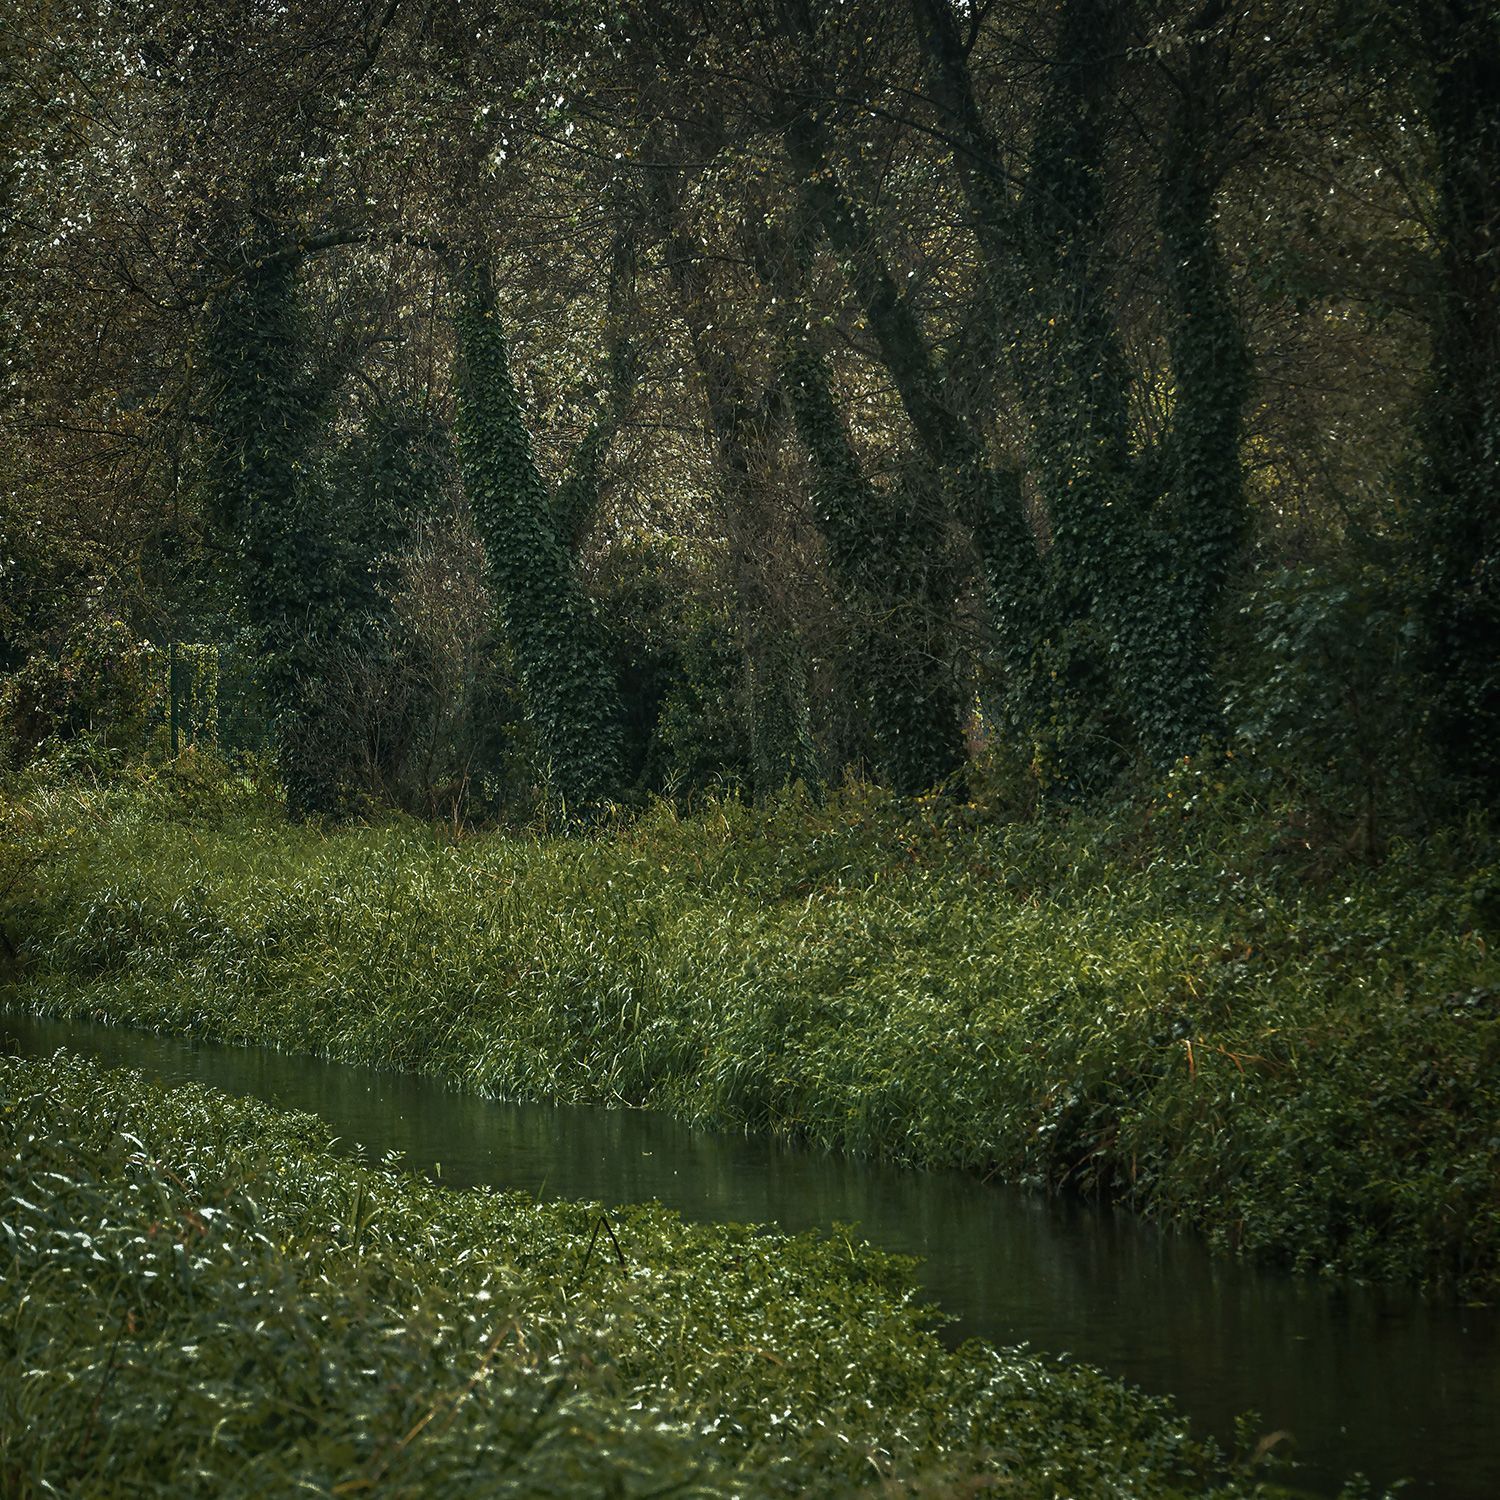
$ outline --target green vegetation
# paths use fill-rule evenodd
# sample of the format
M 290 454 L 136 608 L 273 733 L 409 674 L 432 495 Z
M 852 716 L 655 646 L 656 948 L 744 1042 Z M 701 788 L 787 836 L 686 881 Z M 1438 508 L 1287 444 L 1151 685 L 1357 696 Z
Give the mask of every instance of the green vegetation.
M 0 1060 L 0 1471 L 7 1496 L 77 1493 L 645 1496 L 948 1494 L 998 1484 L 1017 1497 L 1278 1494 L 1188 1438 L 1171 1409 L 1084 1368 L 972 1344 L 950 1353 L 934 1335 L 902 1262 L 848 1241 L 689 1225 L 658 1207 L 627 1208 L 602 1221 L 597 1205 L 536 1203 L 518 1194 L 446 1191 L 417 1176 L 336 1157 L 319 1122 L 197 1088 L 163 1091 L 132 1072 L 107 1073 L 61 1053 L 49 1061 Z
M 682 819 L 669 807 L 592 837 L 447 836 L 413 822 L 331 831 L 287 826 L 257 794 L 204 792 L 199 814 L 177 780 L 40 786 L 5 805 L 17 866 L 9 875 L 3 922 L 21 958 L 17 995 L 30 1007 L 435 1073 L 471 1089 L 518 1098 L 652 1105 L 694 1123 L 769 1131 L 833 1148 L 1118 1196 L 1148 1215 L 1203 1228 L 1218 1245 L 1308 1268 L 1455 1285 L 1482 1297 L 1500 1288 L 1500 1011 L 1494 951 L 1500 860 L 1480 830 L 1394 844 L 1382 864 L 1329 860 L 1253 796 L 1254 779 L 1228 763 L 1183 769 L 1122 813 L 1069 812 L 1007 824 L 949 802 L 906 803 L 857 789 L 816 808 L 796 796 L 756 812 L 729 801 Z
M 1040 797 L 1116 802 L 1139 775 L 1236 742 L 1232 694 L 1272 632 L 1256 607 L 1278 592 L 1300 613 L 1358 577 L 1398 626 L 1406 666 L 1387 729 L 1313 765 L 1368 781 L 1364 746 L 1381 743 L 1385 799 L 1453 824 L 1500 789 L 1496 486 L 1499 421 L 1500 35 L 1492 0 L 1051 0 L 773 0 L 725 8 L 668 0 L 499 1 L 482 20 L 379 0 L 257 14 L 214 0 L 70 13 L 22 0 L 0 54 L 0 411 L 0 766 L 25 767 L 52 739 L 89 731 L 147 754 L 162 710 L 180 741 L 183 685 L 98 692 L 101 660 L 230 660 L 250 723 L 188 726 L 223 747 L 274 747 L 286 811 L 300 819 L 395 807 L 452 822 L 522 821 L 716 789 L 755 796 L 871 778 L 911 796 L 950 784 L 995 740 Z M 1371 707 L 1315 652 L 1296 668 L 1325 687 L 1314 743 L 1343 742 Z M 1353 636 L 1358 666 L 1377 679 L 1381 645 Z
M 1243 1254 L 1489 1299 L 1500 1293 L 1500 851 L 1491 819 L 1500 787 L 1500 9 L 1494 0 L 692 0 L 248 6 L 227 0 L 74 7 L 13 0 L 0 56 L 0 981 L 19 1004 L 428 1072 L 476 1092 L 654 1106 L 684 1120 L 1112 1198 Z M 603 1405 L 562 1442 L 580 1477 L 619 1439 L 654 1486 L 691 1473 L 703 1444 Z M 388 1299 L 319 1336 L 346 1353 L 407 1309 Z M 104 1464 L 110 1359 L 73 1461 Z M 218 1443 L 205 1415 L 160 1442 Z
M 288 811 L 294 818 L 337 811 L 343 799 L 343 759 L 326 685 L 329 659 L 369 624 L 360 616 L 331 522 L 329 496 L 317 482 L 313 461 L 320 419 L 330 398 L 327 378 L 306 378 L 294 263 L 259 245 L 247 251 L 248 266 L 216 301 L 203 343 L 211 378 L 212 457 L 217 518 L 233 540 L 245 613 L 255 634 L 277 742 Z M 375 560 L 361 557 L 356 573 Z
M 621 705 L 591 600 L 576 587 L 556 504 L 536 468 L 508 360 L 493 268 L 484 262 L 470 272 L 459 328 L 463 371 L 459 386 L 457 444 L 467 493 L 485 550 L 489 580 L 520 668 L 520 678 L 542 750 L 545 771 L 564 805 L 589 810 L 618 790 L 622 780 Z

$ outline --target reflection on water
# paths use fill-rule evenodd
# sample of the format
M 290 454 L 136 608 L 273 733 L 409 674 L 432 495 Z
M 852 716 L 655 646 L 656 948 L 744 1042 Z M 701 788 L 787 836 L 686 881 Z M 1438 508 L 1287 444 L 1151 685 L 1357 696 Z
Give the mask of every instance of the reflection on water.
M 1356 1469 L 1380 1483 L 1411 1475 L 1410 1494 L 1484 1500 L 1500 1496 L 1500 1319 L 1493 1310 L 1463 1310 L 1395 1292 L 1313 1283 L 1211 1259 L 1191 1238 L 1163 1235 L 1121 1213 L 983 1184 L 958 1174 L 908 1172 L 784 1148 L 761 1140 L 696 1132 L 646 1112 L 504 1104 L 456 1093 L 432 1081 L 255 1049 L 189 1042 L 82 1023 L 51 1022 L 0 1012 L 0 1047 L 38 1055 L 63 1045 L 111 1064 L 134 1066 L 170 1084 L 193 1080 L 317 1114 L 376 1156 L 394 1149 L 454 1187 L 483 1183 L 612 1204 L 656 1199 L 693 1219 L 771 1223 L 793 1230 L 851 1221 L 881 1247 L 922 1257 L 922 1284 L 955 1322 L 951 1333 L 1069 1353 L 1178 1401 L 1200 1427 L 1227 1438 L 1237 1413 L 1259 1411 L 1263 1430 L 1288 1429 L 1298 1438 L 1299 1483 L 1327 1491 Z

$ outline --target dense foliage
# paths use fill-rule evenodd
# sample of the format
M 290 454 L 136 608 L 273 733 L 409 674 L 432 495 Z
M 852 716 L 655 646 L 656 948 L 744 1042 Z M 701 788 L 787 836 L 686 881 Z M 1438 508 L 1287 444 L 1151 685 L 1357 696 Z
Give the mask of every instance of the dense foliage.
M 1100 798 L 1233 732 L 1232 695 L 1255 655 L 1234 611 L 1296 581 L 1312 599 L 1357 576 L 1405 623 L 1408 650 L 1390 769 L 1420 821 L 1441 821 L 1495 789 L 1495 389 L 1500 323 L 1493 268 L 1500 23 L 1491 0 L 1016 0 L 842 0 L 459 5 L 449 0 L 274 9 L 155 0 L 101 11 L 23 4 L 0 55 L 0 332 L 6 348 L 0 392 L 0 753 L 23 764 L 47 736 L 90 731 L 149 744 L 140 702 L 41 702 L 76 641 L 117 619 L 136 641 L 249 650 L 292 814 L 343 815 L 382 802 L 458 820 L 599 808 L 719 785 L 770 797 L 787 784 L 836 785 L 850 769 L 911 795 L 952 782 L 983 747 L 1005 756 L 1036 796 Z M 1287 696 L 1272 711 L 1320 702 L 1311 739 L 1344 742 L 1353 707 L 1338 691 Z M 1341 750 L 1334 772 L 1361 787 L 1369 767 Z M 392 433 L 420 435 L 417 469 L 391 448 Z M 1315 652 L 1279 680 L 1330 676 Z M 1309 758 L 1288 744 L 1281 769 L 1306 777 Z M 420 468 L 421 505 L 396 499 Z
M 950 1353 L 933 1334 L 904 1264 L 843 1238 L 789 1237 L 751 1228 L 693 1226 L 654 1206 L 612 1212 L 602 1236 L 598 1205 L 535 1202 L 518 1194 L 444 1190 L 416 1176 L 335 1156 L 319 1123 L 197 1088 L 170 1091 L 60 1055 L 47 1062 L 0 1059 L 0 1468 L 9 1494 L 90 1493 L 257 1495 L 298 1491 L 437 1496 L 936 1494 L 997 1482 L 1019 1497 L 1279 1494 L 1188 1437 L 1170 1409 L 1084 1368 L 972 1344 Z
M 25 1002 L 38 1008 L 435 1073 L 475 1090 L 528 1099 L 649 1104 L 696 1123 L 771 1131 L 833 1148 L 1105 1193 L 1151 1215 L 1204 1228 L 1219 1246 L 1307 1268 L 1454 1285 L 1483 1297 L 1500 1286 L 1500 1011 L 1494 955 L 1500 880 L 1493 842 L 1479 832 L 1393 848 L 1383 865 L 1329 864 L 1298 828 L 1270 817 L 1269 788 L 1225 763 L 1184 768 L 1129 812 L 992 824 L 976 809 L 850 793 L 818 809 L 795 797 L 757 814 L 729 801 L 682 821 L 665 804 L 644 820 L 582 840 L 491 835 L 454 840 L 415 823 L 330 834 L 282 827 L 250 786 L 184 819 L 180 789 L 124 785 L 44 791 L 8 804 L 16 860 L 3 910 Z
M 595 808 L 623 785 L 622 705 L 590 600 L 578 589 L 558 509 L 537 472 L 510 371 L 493 269 L 485 264 L 471 270 L 458 329 L 462 366 L 456 437 L 464 480 L 495 593 L 536 725 L 545 770 L 562 801 L 577 808 Z
M 1493 1296 L 1500 1290 L 1500 1020 L 1493 799 L 1500 788 L 1500 9 L 1495 0 L 352 0 L 335 4 L 13 1 L 0 34 L 0 981 L 29 1005 L 411 1068 L 514 1097 L 652 1104 L 689 1120 L 1109 1195 L 1245 1254 Z M 13 1152 L 0 1488 L 141 1487 L 181 1468 L 202 1486 L 457 1489 L 498 1443 L 519 1493 L 561 1461 L 580 1492 L 796 1493 L 814 1482 L 1164 1495 L 1219 1481 L 1160 1417 L 1092 1377 L 992 1355 L 941 1356 L 887 1268 L 815 1245 L 700 1236 L 644 1213 L 677 1342 L 597 1267 L 586 1290 L 522 1255 L 525 1234 L 556 1259 L 577 1214 L 432 1192 L 323 1158 L 308 1127 L 201 1099 L 166 1101 L 159 1159 L 129 1085 L 55 1065 L 55 1111 L 4 1102 Z M 713 1351 L 764 1349 L 754 1302 L 786 1270 L 831 1303 L 776 1315 L 786 1351 L 733 1368 Z M 754 1258 L 763 1280 L 717 1277 L 749 1332 L 723 1332 L 683 1256 Z M 229 1397 L 255 1318 L 277 1329 L 285 1388 Z M 519 1337 L 470 1362 L 502 1283 Z M 864 1361 L 890 1386 L 862 1413 L 844 1373 Z M 212 1153 L 256 1124 L 280 1161 Z M 382 1199 L 349 1242 L 338 1201 Z M 511 1246 L 503 1276 L 464 1235 Z M 95 1087 L 119 1118 L 84 1118 Z

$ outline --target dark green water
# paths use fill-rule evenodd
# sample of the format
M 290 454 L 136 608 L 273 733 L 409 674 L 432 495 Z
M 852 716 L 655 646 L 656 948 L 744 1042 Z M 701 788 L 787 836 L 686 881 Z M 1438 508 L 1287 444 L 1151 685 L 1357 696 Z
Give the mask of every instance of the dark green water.
M 1285 1428 L 1296 1437 L 1297 1484 L 1330 1493 L 1356 1469 L 1381 1485 L 1409 1475 L 1411 1495 L 1487 1500 L 1500 1498 L 1500 1318 L 1494 1310 L 1460 1309 L 1395 1292 L 1303 1281 L 1212 1259 L 1189 1237 L 1164 1235 L 1110 1210 L 989 1186 L 956 1174 L 908 1172 L 783 1148 L 765 1141 L 695 1132 L 648 1112 L 504 1104 L 456 1093 L 432 1081 L 253 1048 L 234 1048 L 0 1011 L 0 1047 L 44 1055 L 61 1046 L 174 1083 L 194 1081 L 318 1114 L 377 1157 L 393 1149 L 455 1187 L 483 1183 L 611 1204 L 657 1199 L 693 1219 L 772 1223 L 794 1230 L 855 1221 L 864 1237 L 886 1248 L 922 1257 L 922 1284 L 955 1321 L 953 1333 L 1073 1355 L 1177 1401 L 1199 1428 L 1229 1438 L 1236 1414 L 1256 1409 L 1262 1433 Z

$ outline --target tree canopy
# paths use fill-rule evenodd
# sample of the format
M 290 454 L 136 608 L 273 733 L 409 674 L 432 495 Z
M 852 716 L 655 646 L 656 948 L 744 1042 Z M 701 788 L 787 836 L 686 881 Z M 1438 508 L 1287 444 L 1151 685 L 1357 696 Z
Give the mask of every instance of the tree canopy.
M 1500 12 L 1482 0 L 804 0 L 330 1 L 315 5 L 137 0 L 108 8 L 21 3 L 0 49 L 0 716 L 12 760 L 59 733 L 147 734 L 144 646 L 207 645 L 246 663 L 293 814 L 334 814 L 371 797 L 435 813 L 557 804 L 579 815 L 644 793 L 829 784 L 854 771 L 916 795 L 988 761 L 1031 795 L 1086 797 L 1210 747 L 1247 747 L 1371 837 L 1390 807 L 1488 799 L 1500 777 L 1496 583 L 1500 481 Z

